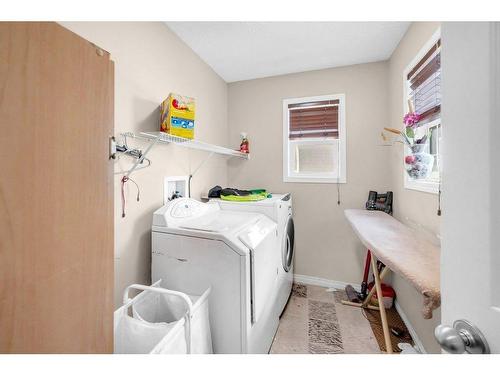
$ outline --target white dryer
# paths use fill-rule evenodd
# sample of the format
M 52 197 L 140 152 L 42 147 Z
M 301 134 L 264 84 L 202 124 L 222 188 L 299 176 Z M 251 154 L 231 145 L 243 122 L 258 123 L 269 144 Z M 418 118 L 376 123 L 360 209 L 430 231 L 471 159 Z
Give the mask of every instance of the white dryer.
M 162 286 L 174 290 L 178 289 L 189 294 L 199 294 L 209 286 L 213 288 L 209 300 L 210 320 L 214 353 L 268 353 L 279 322 L 276 306 L 276 296 L 279 283 L 273 251 L 277 240 L 277 224 L 264 215 L 256 213 L 226 211 L 215 204 L 203 203 L 187 198 L 179 198 L 168 203 L 154 213 L 152 231 L 152 282 L 162 279 Z
M 292 207 L 292 198 L 290 193 L 285 194 L 271 194 L 271 197 L 260 201 L 250 202 L 239 202 L 227 201 L 220 199 L 211 199 L 210 202 L 217 203 L 221 209 L 233 211 L 262 213 L 277 223 L 278 235 L 278 240 L 277 244 L 279 261 L 278 270 L 278 285 L 277 303 L 278 315 L 282 313 L 291 293 L 293 278 L 294 240 L 294 227 Z

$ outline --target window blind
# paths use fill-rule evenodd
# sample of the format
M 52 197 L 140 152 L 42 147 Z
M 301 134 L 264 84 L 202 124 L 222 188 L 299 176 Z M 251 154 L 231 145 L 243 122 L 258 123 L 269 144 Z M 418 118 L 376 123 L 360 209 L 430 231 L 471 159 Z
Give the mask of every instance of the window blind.
M 338 112 L 339 100 L 328 100 L 322 101 L 288 104 L 289 115 L 289 139 L 310 138 L 338 138 Z
M 440 116 L 441 102 L 441 57 L 440 53 L 441 47 L 441 41 L 439 40 L 415 66 L 410 72 L 407 77 L 410 93 L 410 98 L 414 106 L 414 111 L 421 115 L 420 123 L 432 121 Z

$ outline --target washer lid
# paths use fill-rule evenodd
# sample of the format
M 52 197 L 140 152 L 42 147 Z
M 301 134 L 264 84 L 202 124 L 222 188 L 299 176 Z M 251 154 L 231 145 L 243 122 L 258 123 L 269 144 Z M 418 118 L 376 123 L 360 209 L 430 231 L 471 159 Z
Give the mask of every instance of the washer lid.
M 251 224 L 259 219 L 260 215 L 244 212 L 218 211 L 185 221 L 179 225 L 180 228 L 215 233 L 232 232 Z
M 153 216 L 153 225 L 156 226 L 168 227 L 173 228 L 178 227 L 185 222 L 215 212 L 220 211 L 220 209 L 217 205 L 211 204 L 207 204 L 188 198 L 179 198 L 171 201 L 156 211 Z

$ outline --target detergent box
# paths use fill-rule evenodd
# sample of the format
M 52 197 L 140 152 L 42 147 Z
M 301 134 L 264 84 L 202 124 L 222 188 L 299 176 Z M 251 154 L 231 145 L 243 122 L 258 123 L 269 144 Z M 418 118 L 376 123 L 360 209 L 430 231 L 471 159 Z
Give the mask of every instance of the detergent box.
M 195 99 L 172 93 L 171 92 L 167 99 L 162 102 L 160 106 L 160 130 L 172 135 L 190 139 L 194 138 L 195 105 Z

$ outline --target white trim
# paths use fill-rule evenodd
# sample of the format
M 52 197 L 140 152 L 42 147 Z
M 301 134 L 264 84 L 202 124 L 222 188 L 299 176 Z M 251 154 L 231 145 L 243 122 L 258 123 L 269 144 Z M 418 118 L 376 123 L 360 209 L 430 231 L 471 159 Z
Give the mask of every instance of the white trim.
M 403 167 L 404 179 L 404 188 L 409 190 L 413 190 L 436 195 L 439 193 L 439 183 L 435 181 L 417 180 L 411 180 L 408 176 L 406 171 Z
M 341 184 L 346 183 L 346 181 L 338 180 L 337 178 L 325 177 L 313 177 L 305 176 L 303 177 L 285 177 L 283 178 L 283 182 L 290 183 L 290 182 L 299 183 L 313 183 L 324 184 L 322 183 L 334 184 L 338 183 Z
M 403 71 L 403 113 L 407 113 L 408 109 L 408 97 L 407 76 L 413 68 L 438 41 L 441 37 L 441 28 L 439 27 L 429 40 L 424 45 Z M 403 165 L 403 188 L 437 195 L 439 192 L 439 182 L 434 181 L 416 180 L 410 179 Z M 403 159 L 407 154 L 407 146 L 404 144 Z
M 412 337 L 414 343 L 418 350 L 421 354 L 427 354 L 422 342 L 418 336 L 417 333 L 408 318 L 401 306 L 398 302 L 396 297 L 394 305 L 395 305 L 396 310 L 405 324 L 411 337 Z
M 345 104 L 345 94 L 335 94 L 333 95 L 327 95 L 306 97 L 283 99 L 283 180 L 285 182 L 314 183 L 346 183 L 346 171 L 347 167 L 346 162 L 346 127 Z M 339 150 L 340 158 L 339 167 L 339 172 L 337 177 L 308 176 L 301 177 L 295 176 L 290 176 L 289 171 L 289 133 L 288 114 L 289 112 L 288 105 L 298 103 L 318 101 L 324 100 L 339 100 L 338 128 L 339 136 Z
M 294 282 L 301 283 L 309 285 L 321 286 L 322 287 L 343 290 L 347 285 L 351 285 L 356 291 L 360 291 L 360 284 L 332 280 L 311 276 L 306 275 L 294 274 Z M 420 353 L 425 354 L 427 353 L 424 347 L 422 342 L 418 336 L 415 330 L 401 306 L 399 304 L 396 296 L 395 303 L 395 307 L 401 318 L 407 327 L 408 331 Z
M 294 274 L 294 282 L 296 282 L 311 285 L 319 286 L 327 288 L 340 289 L 344 289 L 348 285 L 352 285 L 358 292 L 360 289 L 360 284 L 337 281 L 327 279 L 311 276 L 306 275 Z
M 327 104 L 323 105 L 311 106 L 303 107 L 299 107 L 289 108 L 289 111 L 302 110 L 306 108 L 308 109 L 315 108 L 333 107 L 337 107 L 340 105 L 338 104 Z M 293 104 L 292 102 L 291 104 Z

